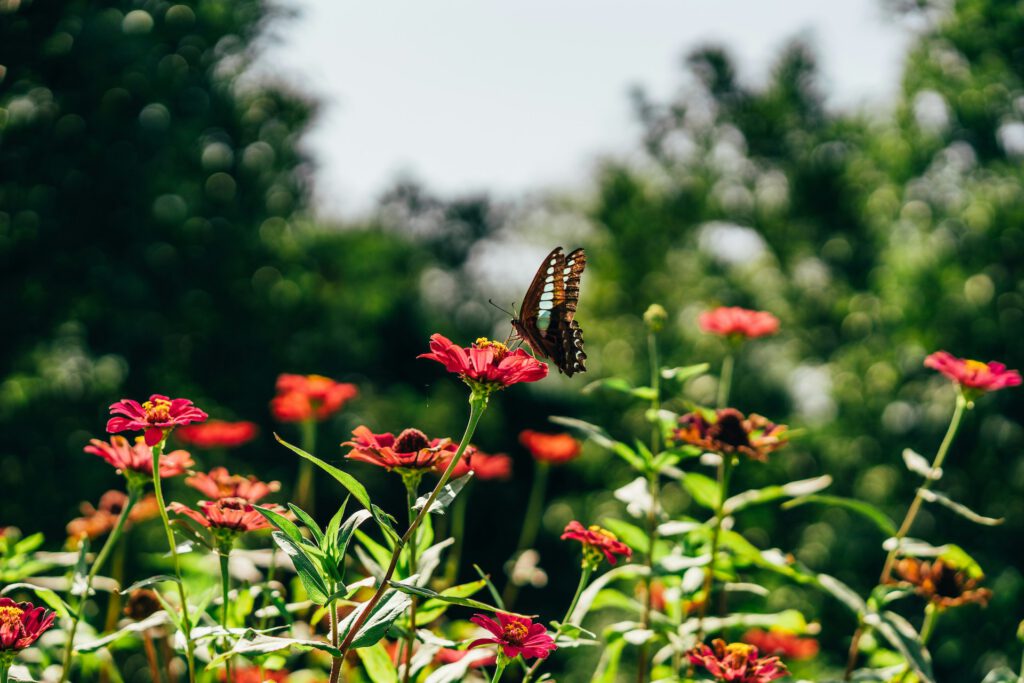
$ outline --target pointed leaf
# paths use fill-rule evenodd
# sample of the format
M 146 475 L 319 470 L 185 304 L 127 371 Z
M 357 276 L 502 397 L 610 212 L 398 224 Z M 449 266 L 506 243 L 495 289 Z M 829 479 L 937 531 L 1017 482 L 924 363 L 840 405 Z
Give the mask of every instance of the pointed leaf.
M 695 502 L 703 507 L 713 510 L 717 510 L 720 499 L 720 492 L 718 483 L 713 479 L 701 474 L 687 472 L 682 482 L 683 486 L 690 494 L 693 498 Z
M 313 561 L 306 553 L 304 547 L 297 543 L 287 535 L 279 531 L 274 531 L 272 537 L 276 544 L 290 559 L 309 597 L 315 604 L 326 605 L 331 593 Z
M 372 646 L 361 648 L 356 651 L 372 683 L 398 683 L 398 672 L 383 644 L 378 642 Z
M 884 533 L 888 536 L 895 536 L 897 529 L 895 523 L 883 512 L 869 503 L 854 499 L 828 495 L 812 495 L 794 499 L 783 504 L 782 508 L 787 509 L 808 503 L 819 504 L 843 508 L 860 515 L 872 522 Z
M 277 441 L 303 458 L 312 462 L 336 479 L 342 486 L 366 508 L 370 510 L 371 502 L 368 493 L 364 486 L 351 475 L 331 465 L 298 447 L 287 442 L 278 435 L 274 434 Z
M 694 365 L 669 368 L 662 368 L 661 372 L 661 376 L 666 379 L 674 379 L 681 382 L 696 376 L 706 373 L 710 367 L 708 363 L 703 363 Z
M 901 616 L 889 611 L 878 614 L 867 614 L 864 618 L 865 624 L 871 626 L 895 649 L 902 654 L 921 683 L 935 683 L 930 654 L 920 641 L 920 636 L 910 623 Z
M 937 503 L 951 510 L 962 517 L 977 524 L 987 526 L 997 526 L 1003 524 L 1005 520 L 1004 518 L 994 518 L 983 516 L 973 511 L 967 507 L 954 501 L 945 495 L 928 489 L 920 488 L 918 491 L 924 501 L 932 503 Z
M 324 543 L 324 536 L 317 523 L 309 514 L 293 503 L 288 503 L 288 507 L 292 512 L 310 531 L 313 535 L 317 545 L 323 547 Z
M 254 509 L 270 522 L 273 526 L 290 539 L 299 545 L 304 545 L 305 541 L 297 526 L 292 522 L 282 515 L 272 510 L 257 505 L 253 505 Z
M 752 489 L 728 498 L 723 505 L 723 513 L 728 515 L 750 506 L 759 504 L 782 498 L 807 496 L 827 488 L 832 482 L 831 476 L 824 475 L 814 478 L 795 481 L 779 486 L 770 486 L 759 489 Z
M 429 512 L 432 514 L 443 514 L 447 508 L 454 500 L 462 489 L 473 478 L 473 472 L 468 472 L 466 475 L 450 481 L 443 487 L 431 504 Z M 419 497 L 412 508 L 417 511 L 421 510 L 426 504 L 430 494 Z
M 79 653 L 94 652 L 133 633 L 140 633 L 152 628 L 165 624 L 171 621 L 169 614 L 164 610 L 160 610 L 140 621 L 132 622 L 118 630 L 94 641 L 77 646 L 73 649 Z
M 372 646 L 384 637 L 391 626 L 404 612 L 411 603 L 411 598 L 404 593 L 390 588 L 374 607 L 369 617 L 357 633 L 351 644 L 351 648 L 360 648 Z M 338 626 L 339 642 L 344 642 L 355 621 L 366 609 L 368 602 L 364 602 L 346 617 Z

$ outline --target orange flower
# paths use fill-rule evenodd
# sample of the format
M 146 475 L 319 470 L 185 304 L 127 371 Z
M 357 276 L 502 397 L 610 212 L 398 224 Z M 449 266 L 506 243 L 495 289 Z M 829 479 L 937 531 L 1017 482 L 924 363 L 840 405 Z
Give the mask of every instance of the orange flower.
M 242 498 L 251 503 L 255 503 L 271 493 L 280 490 L 281 484 L 276 481 L 265 483 L 253 476 L 244 477 L 240 475 L 231 475 L 225 467 L 215 467 L 208 473 L 194 473 L 184 481 L 209 499 L 231 498 L 235 497 Z
M 977 572 L 974 576 L 966 570 L 955 567 L 940 558 L 931 563 L 915 558 L 903 558 L 895 564 L 895 571 L 905 582 L 913 587 L 916 594 L 941 607 L 954 607 L 973 602 L 986 606 L 991 596 L 991 590 L 976 587 L 984 577 Z
M 787 444 L 786 426 L 773 423 L 762 416 L 755 414 L 745 417 L 740 411 L 730 408 L 717 410 L 709 416 L 705 413 L 694 412 L 685 414 L 679 418 L 679 428 L 673 434 L 675 441 L 691 444 L 710 451 L 724 455 L 741 453 L 755 460 L 766 461 L 769 454 Z
M 246 444 L 257 436 L 259 430 L 255 423 L 247 421 L 232 422 L 221 420 L 211 420 L 205 423 L 187 425 L 176 429 L 175 436 L 184 443 L 200 448 L 212 449 L 217 448 L 234 448 Z
M 557 464 L 561 464 L 572 460 L 579 456 L 582 448 L 580 442 L 567 433 L 548 434 L 526 429 L 519 434 L 519 441 L 530 453 L 536 461 Z
M 339 411 L 350 400 L 359 394 L 355 384 L 340 383 L 330 378 L 319 375 L 280 374 L 277 380 L 276 387 L 277 395 L 271 402 L 271 412 L 279 422 L 302 422 L 308 420 L 323 421 Z
M 134 472 L 152 477 L 152 447 L 143 442 L 142 438 L 137 438 L 135 444 L 130 444 L 126 438 L 119 435 L 111 436 L 109 443 L 96 439 L 90 439 L 90 445 L 84 448 L 85 452 L 99 456 L 119 471 L 127 473 Z M 194 464 L 189 452 L 182 450 L 177 450 L 163 454 L 160 460 L 160 477 L 167 478 L 182 474 Z
M 773 627 L 770 631 L 755 629 L 750 630 L 745 633 L 742 640 L 747 643 L 770 655 L 778 655 L 793 660 L 802 660 L 814 658 L 819 653 L 819 642 L 813 638 L 801 638 L 791 632 Z
M 704 332 L 726 336 L 741 337 L 750 339 L 775 334 L 779 329 L 779 320 L 771 313 L 735 307 L 720 307 L 713 310 L 702 313 L 699 318 L 699 325 Z
M 74 539 L 90 538 L 95 539 L 112 531 L 127 502 L 127 494 L 117 490 L 110 490 L 101 496 L 98 507 L 94 507 L 88 502 L 82 503 L 80 507 L 83 516 L 70 521 L 66 528 L 69 538 Z M 126 524 L 141 522 L 156 517 L 159 513 L 155 496 L 149 495 L 136 503 L 129 515 Z
M 443 457 L 451 458 L 457 450 L 450 439 L 430 439 L 422 432 L 414 428 L 405 429 L 396 437 L 391 433 L 374 434 L 366 426 L 359 426 L 353 432 L 353 440 L 341 444 L 352 449 L 345 457 L 394 470 L 425 470 L 435 468 Z M 457 468 L 462 466 L 461 461 Z

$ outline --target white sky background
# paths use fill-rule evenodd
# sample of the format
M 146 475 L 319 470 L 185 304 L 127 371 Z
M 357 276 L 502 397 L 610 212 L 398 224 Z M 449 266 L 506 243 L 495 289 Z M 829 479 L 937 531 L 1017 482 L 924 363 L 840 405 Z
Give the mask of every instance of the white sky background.
M 317 160 L 316 195 L 319 211 L 332 217 L 362 214 L 399 175 L 410 175 L 445 196 L 482 190 L 503 198 L 540 189 L 583 187 L 597 156 L 634 149 L 639 134 L 627 95 L 630 86 L 640 85 L 660 101 L 675 92 L 683 82 L 682 57 L 695 47 L 712 42 L 725 45 L 737 60 L 741 79 L 753 83 L 764 81 L 782 46 L 794 36 L 809 35 L 817 51 L 825 90 L 833 107 L 884 106 L 896 95 L 909 31 L 884 12 L 879 0 L 350 0 L 280 0 L 301 15 L 274 25 L 274 41 L 260 65 L 323 101 L 322 113 L 304 143 Z

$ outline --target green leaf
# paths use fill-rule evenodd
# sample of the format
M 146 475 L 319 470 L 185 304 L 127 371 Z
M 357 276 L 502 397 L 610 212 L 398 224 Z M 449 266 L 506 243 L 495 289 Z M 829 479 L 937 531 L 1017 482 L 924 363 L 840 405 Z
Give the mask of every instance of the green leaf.
M 658 393 L 653 387 L 641 386 L 633 388 L 629 393 L 633 396 L 645 401 L 655 401 L 658 397 Z
M 714 479 L 698 473 L 686 473 L 682 481 L 683 486 L 690 494 L 693 498 L 695 502 L 703 507 L 713 510 L 717 510 L 720 500 L 720 489 L 718 484 Z
M 1005 520 L 1004 518 L 994 518 L 983 516 L 973 511 L 967 507 L 954 501 L 945 495 L 928 489 L 921 488 L 917 491 L 926 502 L 937 503 L 951 510 L 960 516 L 974 523 L 985 526 L 997 526 L 1003 524 Z
M 826 488 L 832 483 L 832 478 L 828 474 L 814 478 L 790 482 L 783 485 L 770 486 L 759 489 L 752 489 L 728 498 L 723 505 L 723 512 L 728 515 L 750 506 L 760 504 L 781 498 L 808 496 Z
M 390 581 L 389 585 L 401 592 L 428 600 L 435 600 L 450 604 L 456 605 L 493 612 L 499 611 L 500 608 L 489 605 L 486 603 L 455 594 L 450 594 L 438 593 L 430 589 L 401 582 Z
M 332 548 L 336 542 L 339 529 L 346 512 L 348 502 L 350 497 L 346 496 L 336 512 L 329 521 L 324 533 L 325 539 L 325 543 L 328 548 Z
M 982 681 L 982 683 L 1018 683 L 1019 679 L 1016 674 L 1010 669 L 1006 667 L 1001 667 L 991 671 L 990 671 Z
M 167 582 L 173 582 L 178 584 L 179 580 L 177 577 L 169 575 L 155 575 L 137 581 L 126 588 L 120 591 L 120 595 L 126 595 L 137 589 L 144 588 L 158 583 Z
M 669 368 L 662 368 L 661 375 L 664 379 L 672 379 L 682 382 L 699 375 L 706 373 L 709 369 L 710 365 L 707 363 L 703 363 L 694 365 Z
M 336 479 L 341 485 L 367 509 L 371 509 L 371 502 L 366 488 L 351 475 L 331 465 L 298 447 L 287 442 L 275 433 L 274 436 L 277 441 L 303 458 L 312 462 Z
M 942 551 L 938 557 L 944 561 L 944 563 L 957 569 L 966 572 L 971 578 L 979 580 L 984 577 L 984 573 L 978 562 L 960 546 L 953 544 L 948 544 L 942 547 Z
M 871 613 L 864 616 L 864 623 L 872 627 L 895 649 L 905 658 L 921 683 L 935 683 L 931 663 L 931 658 L 926 648 L 921 644 L 920 636 L 909 622 L 899 615 L 889 611 L 879 614 Z
M 305 541 L 301 533 L 296 525 L 282 515 L 272 510 L 257 505 L 252 506 L 276 528 L 290 539 L 300 546 L 305 545 Z
M 384 533 L 385 537 L 392 549 L 400 542 L 401 537 L 397 532 L 394 525 L 398 522 L 395 517 L 385 512 L 377 506 L 373 504 L 371 510 L 379 526 Z
M 276 544 L 290 558 L 297 573 L 311 601 L 319 605 L 326 605 L 329 600 L 331 593 L 312 559 L 308 556 L 304 547 L 285 534 L 279 531 L 274 531 L 272 536 Z
M 589 394 L 601 389 L 606 389 L 623 393 L 629 393 L 633 391 L 633 384 L 624 378 L 618 377 L 611 377 L 609 378 L 599 379 L 589 383 L 582 388 L 581 392 L 584 394 Z
M 343 559 L 353 535 L 361 524 L 371 517 L 371 512 L 364 510 L 359 510 L 347 518 L 341 527 L 338 532 L 336 543 L 336 558 L 340 563 Z
M 827 495 L 812 495 L 794 499 L 783 504 L 782 509 L 789 509 L 808 503 L 825 505 L 842 508 L 858 514 L 872 522 L 888 537 L 895 536 L 897 529 L 895 523 L 882 511 L 870 504 L 856 499 Z
M 288 503 L 288 507 L 292 512 L 310 531 L 313 534 L 316 544 L 322 548 L 324 545 L 324 535 L 316 522 L 311 516 L 296 505 L 292 503 Z
M 809 629 L 808 623 L 802 613 L 794 609 L 773 613 L 734 613 L 724 617 L 705 617 L 702 624 L 698 618 L 687 619 L 681 630 L 685 633 L 696 633 L 703 626 L 704 631 L 708 633 L 716 632 L 739 627 L 748 628 L 778 628 L 797 634 L 807 633 Z
M 139 633 L 166 624 L 172 620 L 166 611 L 161 610 L 137 622 L 132 622 L 118 630 L 94 641 L 74 647 L 75 651 L 79 653 L 87 653 L 96 651 L 133 633 Z
M 13 583 L 6 586 L 0 591 L 0 595 L 5 595 L 20 590 L 24 590 L 32 592 L 43 602 L 52 609 L 63 619 L 70 619 L 74 617 L 75 613 L 73 609 L 65 602 L 60 597 L 56 592 L 50 589 L 28 583 Z
M 627 643 L 625 639 L 620 636 L 608 642 L 603 651 L 596 671 L 594 675 L 591 679 L 592 683 L 615 683 L 623 651 Z
M 465 475 L 456 479 L 449 481 L 441 490 L 431 504 L 429 513 L 434 514 L 443 514 L 446 509 L 455 499 L 459 493 L 464 487 L 473 477 L 473 472 L 470 472 Z M 421 510 L 426 504 L 429 498 L 429 494 L 418 497 L 412 509 L 417 511 Z
M 503 600 L 499 591 L 491 580 L 489 575 L 484 572 L 479 565 L 473 563 L 473 568 L 476 572 L 486 584 L 489 593 L 495 605 L 497 605 L 501 610 L 505 608 Z
M 249 631 L 241 638 L 235 644 L 231 649 L 218 655 L 206 666 L 207 670 L 215 669 L 228 659 L 239 655 L 252 656 L 279 651 L 287 648 L 296 647 L 302 650 L 316 649 L 327 653 L 334 657 L 340 656 L 340 650 L 323 641 L 278 637 L 270 636 Z
M 378 642 L 372 646 L 361 648 L 356 651 L 372 683 L 398 683 L 398 672 L 384 646 Z
M 648 545 L 648 536 L 647 532 L 637 526 L 616 518 L 605 518 L 601 520 L 603 526 L 617 535 L 621 541 L 625 543 L 634 550 L 642 554 L 646 554 Z
M 863 599 L 851 588 L 837 579 L 827 574 L 818 574 L 816 578 L 816 584 L 849 608 L 856 615 L 864 615 L 867 611 L 867 606 Z
M 411 603 L 411 598 L 404 593 L 390 588 L 374 607 L 368 618 L 355 636 L 351 644 L 351 648 L 360 648 L 372 646 L 383 638 L 391 626 L 403 613 Z M 344 642 L 355 621 L 366 609 L 368 602 L 364 602 L 348 615 L 338 626 L 339 642 Z
M 88 578 L 87 580 L 88 570 L 87 555 L 89 547 L 89 543 L 86 538 L 81 544 L 71 583 L 70 591 L 70 595 L 83 596 L 91 589 L 87 586 Z
M 442 599 L 427 599 L 417 610 L 417 626 L 428 624 L 443 614 L 451 603 Z M 478 592 L 487 586 L 487 580 L 482 579 L 476 581 L 454 586 L 441 591 L 440 595 L 444 597 L 465 598 Z
M 382 570 L 389 565 L 392 553 L 392 551 L 379 544 L 363 531 L 355 529 L 354 533 L 356 537 L 362 545 L 370 554 L 373 560 L 380 566 Z

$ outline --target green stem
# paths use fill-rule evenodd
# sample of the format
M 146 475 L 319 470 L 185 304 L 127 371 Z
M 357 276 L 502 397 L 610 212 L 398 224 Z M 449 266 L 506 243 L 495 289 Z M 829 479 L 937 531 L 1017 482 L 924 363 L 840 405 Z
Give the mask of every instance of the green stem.
M 500 680 L 507 665 L 507 664 L 502 657 L 499 657 L 494 674 L 491 680 L 491 683 L 498 683 Z
M 728 406 L 734 369 L 735 359 L 733 353 L 728 353 L 723 360 L 717 395 L 717 408 L 724 408 Z
M 445 583 L 450 586 L 456 583 L 458 576 L 458 570 L 461 559 L 465 529 L 465 521 L 468 504 L 468 492 L 464 492 L 453 503 L 450 519 L 451 523 L 451 536 L 455 541 L 447 560 L 445 574 Z
M 657 539 L 658 503 L 660 492 L 659 475 L 651 472 L 648 476 L 648 489 L 651 502 L 647 518 L 647 546 L 646 559 L 647 573 L 644 578 L 645 596 L 641 621 L 641 628 L 648 629 L 652 607 L 652 593 L 651 586 L 654 574 L 654 564 L 653 555 Z M 642 683 L 646 678 L 649 649 L 646 640 L 640 647 L 637 674 L 637 682 Z
M 724 503 L 727 497 L 729 482 L 733 467 L 733 456 L 729 454 L 722 454 L 718 469 L 717 479 L 719 486 L 718 498 L 716 505 L 710 552 L 711 556 L 705 576 L 703 591 L 703 597 L 699 610 L 697 639 L 701 640 L 704 634 L 703 629 L 703 624 L 713 587 L 714 572 L 720 539 L 720 534 L 724 519 Z
M 229 597 L 230 589 L 229 558 L 230 548 L 225 552 L 219 553 L 222 584 L 222 598 L 221 625 L 226 632 L 229 628 Z M 231 658 L 229 657 L 225 662 L 227 681 L 233 681 L 232 672 Z M 230 638 L 227 643 L 230 648 Z
M 0 683 L 8 683 L 9 679 L 9 671 L 10 665 L 6 663 L 0 663 Z
M 271 595 L 272 591 L 272 584 L 275 580 L 276 556 L 277 547 L 274 543 L 271 548 L 270 565 L 268 568 L 263 594 L 263 607 L 266 611 L 273 603 Z M 265 630 L 270 616 L 265 612 L 263 617 L 260 620 L 260 630 Z
M 338 635 L 338 622 L 337 607 L 334 601 L 330 601 L 329 606 L 331 617 L 331 630 L 332 646 L 338 647 L 339 636 Z M 333 659 L 330 677 L 330 683 L 338 683 L 340 677 L 343 661 L 343 657 Z
M 123 529 L 132 510 L 142 493 L 141 486 L 130 480 L 128 487 L 127 499 L 114 527 L 94 561 L 86 578 L 84 592 L 78 602 L 66 640 L 60 683 L 66 681 L 69 674 L 74 652 L 74 640 L 81 618 L 84 606 L 89 597 L 94 579 L 98 572 L 104 565 L 110 553 L 117 544 L 122 534 Z
M 561 634 L 564 626 L 569 623 L 577 604 L 593 573 L 594 567 L 588 563 L 583 566 L 580 579 L 576 591 L 568 608 L 555 633 L 555 640 Z M 546 660 L 545 658 L 538 658 L 532 666 L 527 671 L 523 679 L 522 683 L 528 683 Z
M 415 626 L 417 602 L 415 596 L 411 596 L 409 611 L 409 630 L 407 636 L 404 657 L 404 664 L 403 683 L 409 683 L 410 678 L 411 660 L 416 637 L 415 632 Z M 407 496 L 408 519 L 411 526 L 415 520 L 415 511 L 414 507 L 417 497 L 419 480 L 419 476 L 402 477 L 406 486 Z M 409 575 L 415 574 L 417 570 L 417 543 L 416 534 L 413 533 L 408 549 L 409 555 L 408 559 Z
M 920 642 L 922 646 L 926 646 L 933 632 L 940 611 L 933 602 L 929 602 L 925 608 L 925 613 L 920 634 Z M 903 669 L 895 683 L 902 683 L 910 673 L 911 668 L 908 662 Z
M 661 436 L 660 421 L 657 417 L 657 414 L 660 409 L 660 375 L 658 350 L 656 336 L 653 332 L 649 332 L 648 337 L 648 344 L 650 361 L 651 379 L 651 386 L 653 390 L 653 397 L 651 403 L 651 409 L 655 419 L 652 430 L 651 445 L 651 453 L 658 453 L 660 449 L 659 446 Z
M 300 459 L 299 464 L 299 470 L 296 489 L 296 504 L 310 515 L 314 515 L 314 465 L 310 460 Z M 302 447 L 308 453 L 315 453 L 317 422 L 311 418 L 300 422 Z
M 468 445 L 487 406 L 488 396 L 473 392 L 470 397 L 470 413 L 467 426 L 456 453 L 415 519 L 402 537 L 395 545 L 389 565 L 377 589 L 349 630 L 344 640 L 339 647 L 340 655 L 337 659 L 342 660 L 349 649 L 353 640 L 387 589 L 390 580 L 396 570 L 399 558 L 405 546 L 422 523 L 440 492 L 448 482 L 459 463 Z
M 159 462 L 169 433 L 165 432 L 164 438 L 152 448 L 152 460 L 154 492 L 173 562 L 182 612 L 182 625 L 184 632 L 189 681 L 195 683 L 196 679 L 195 670 L 194 645 L 192 641 L 192 631 L 187 599 L 182 576 L 179 557 L 173 532 L 168 515 L 162 491 Z

